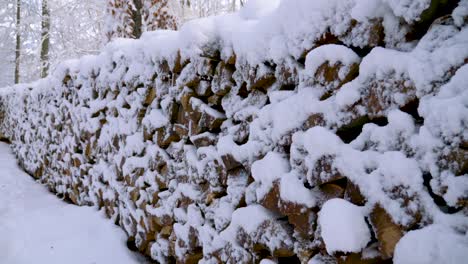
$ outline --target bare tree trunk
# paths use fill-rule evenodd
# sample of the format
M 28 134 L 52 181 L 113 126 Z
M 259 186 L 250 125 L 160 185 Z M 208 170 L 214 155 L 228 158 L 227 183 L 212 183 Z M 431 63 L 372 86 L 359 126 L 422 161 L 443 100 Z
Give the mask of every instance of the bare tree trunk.
M 133 1 L 134 5 L 134 10 L 132 10 L 133 29 L 133 37 L 138 39 L 139 38 L 141 37 L 143 29 L 142 21 L 142 17 L 143 5 L 142 0 L 135 0 Z
M 20 31 L 21 17 L 21 0 L 17 0 L 16 25 L 16 40 L 15 61 L 15 77 L 14 75 L 15 81 L 14 79 L 15 84 L 19 83 L 20 77 L 20 69 L 21 41 Z
M 48 0 L 42 0 L 42 23 L 41 54 L 40 56 L 41 60 L 41 78 L 43 78 L 47 76 L 49 68 L 49 56 L 50 34 L 49 35 L 50 28 L 50 13 L 48 7 Z

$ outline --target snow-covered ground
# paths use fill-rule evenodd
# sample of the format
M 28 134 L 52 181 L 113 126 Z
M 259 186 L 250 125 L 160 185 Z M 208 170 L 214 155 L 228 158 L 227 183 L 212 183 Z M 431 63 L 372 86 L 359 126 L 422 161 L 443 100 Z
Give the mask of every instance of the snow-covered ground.
M 64 202 L 53 195 L 43 186 L 37 183 L 17 166 L 16 161 L 7 144 L 0 143 L 0 264 L 61 263 L 91 264 L 112 263 L 142 263 L 140 259 L 126 248 L 124 232 L 104 217 L 102 213 L 98 213 L 94 208 L 71 205 Z

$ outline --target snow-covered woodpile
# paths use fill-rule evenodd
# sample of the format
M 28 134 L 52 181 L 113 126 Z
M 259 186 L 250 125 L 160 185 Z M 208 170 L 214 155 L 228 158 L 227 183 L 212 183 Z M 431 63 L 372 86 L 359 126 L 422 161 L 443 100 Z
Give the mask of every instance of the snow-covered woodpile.
M 49 77 L 35 83 L 6 88 L 0 94 L 0 136 L 9 139 L 22 167 L 52 190 L 76 204 L 98 206 L 128 233 L 129 244 L 160 263 L 271 263 L 380 263 L 392 260 L 396 263 L 455 263 L 468 257 L 468 88 L 468 1 L 394 0 L 288 0 L 269 10 L 256 8 L 263 1 L 251 1 L 237 14 L 191 21 L 177 32 L 165 31 L 144 34 L 140 40 L 117 40 L 109 44 L 101 54 L 66 62 Z

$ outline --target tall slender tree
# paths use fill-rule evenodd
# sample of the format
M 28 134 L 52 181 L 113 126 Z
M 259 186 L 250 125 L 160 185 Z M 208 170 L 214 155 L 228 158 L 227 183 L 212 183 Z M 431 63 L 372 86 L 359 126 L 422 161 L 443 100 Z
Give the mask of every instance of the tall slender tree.
M 20 77 L 20 66 L 21 46 L 21 0 L 17 0 L 16 3 L 16 38 L 15 59 L 15 69 L 14 82 L 15 84 L 19 83 Z
M 133 5 L 131 11 L 130 9 L 131 15 L 131 21 L 133 25 L 132 27 L 133 31 L 132 34 L 134 38 L 140 38 L 141 35 L 143 30 L 143 17 L 142 13 L 144 8 L 142 0 L 133 0 Z
M 48 0 L 42 0 L 42 17 L 41 26 L 42 30 L 41 37 L 41 52 L 40 56 L 41 60 L 41 77 L 43 78 L 47 76 L 50 62 L 49 59 L 50 34 L 50 13 L 48 5 Z

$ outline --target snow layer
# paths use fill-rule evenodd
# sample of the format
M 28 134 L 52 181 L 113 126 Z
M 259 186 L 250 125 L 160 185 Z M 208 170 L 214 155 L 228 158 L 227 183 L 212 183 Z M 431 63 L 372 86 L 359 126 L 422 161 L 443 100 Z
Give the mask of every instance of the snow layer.
M 290 170 L 288 161 L 278 153 L 270 152 L 262 159 L 257 161 L 252 164 L 252 177 L 261 185 L 257 190 L 257 198 L 260 199 L 273 187 L 273 182 L 281 178 L 282 174 L 286 173 Z
M 353 252 L 360 252 L 367 244 L 370 240 L 370 232 L 364 217 L 363 209 L 343 199 L 330 199 L 322 207 L 319 213 L 318 224 L 320 225 L 321 235 L 325 243 L 326 249 L 329 254 L 333 254 L 335 252 L 342 252 L 346 253 Z
M 398 243 L 395 250 L 394 263 L 399 264 L 412 263 L 416 264 L 429 263 L 458 263 L 468 257 L 468 239 L 466 235 L 458 233 L 452 229 L 439 225 L 431 225 L 418 230 L 408 232 Z

